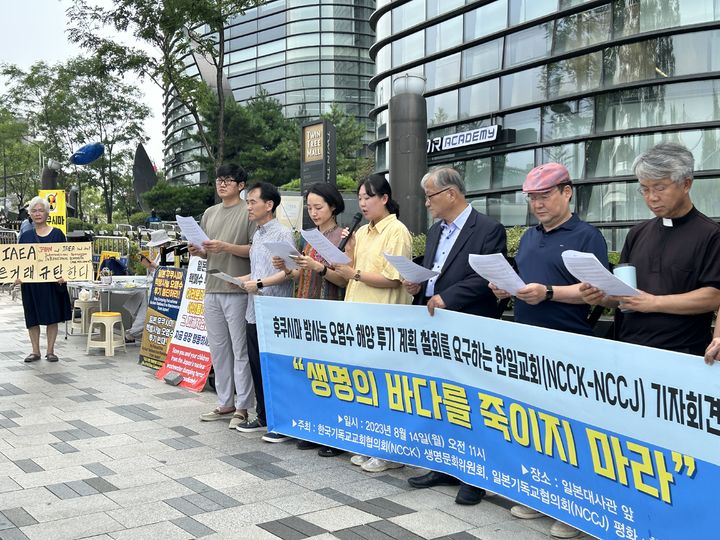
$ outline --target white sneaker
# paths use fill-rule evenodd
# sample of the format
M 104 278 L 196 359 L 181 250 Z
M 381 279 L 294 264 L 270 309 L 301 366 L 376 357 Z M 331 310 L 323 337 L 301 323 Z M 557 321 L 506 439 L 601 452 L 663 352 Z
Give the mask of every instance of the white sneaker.
M 555 520 L 552 525 L 550 531 L 551 536 L 555 538 L 566 539 L 574 538 L 580 535 L 580 531 L 579 530 L 560 521 Z
M 247 421 L 247 411 L 243 409 L 241 410 L 236 410 L 231 419 L 228 426 L 232 430 L 236 430 L 237 426 Z
M 352 464 L 357 466 L 361 466 L 370 459 L 368 456 L 360 455 L 353 455 L 350 460 Z
M 371 458 L 361 465 L 361 467 L 364 471 L 373 473 L 382 472 L 389 469 L 393 469 L 400 468 L 404 466 L 403 464 L 384 460 L 377 458 Z
M 521 519 L 534 519 L 542 517 L 543 515 L 542 513 L 523 505 L 516 505 L 511 508 L 510 513 L 515 517 Z

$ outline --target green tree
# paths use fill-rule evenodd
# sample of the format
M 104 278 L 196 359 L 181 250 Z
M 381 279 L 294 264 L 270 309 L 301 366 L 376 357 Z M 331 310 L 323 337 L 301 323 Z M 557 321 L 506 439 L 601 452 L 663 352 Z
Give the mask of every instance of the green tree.
M 247 8 L 259 5 L 263 0 L 176 0 L 160 2 L 156 0 L 112 0 L 111 5 L 88 0 L 75 0 L 67 13 L 74 26 L 70 30 L 71 39 L 85 48 L 94 51 L 121 72 L 134 72 L 148 77 L 163 89 L 171 91 L 172 95 L 194 118 L 198 136 L 206 153 L 216 166 L 224 162 L 225 132 L 224 125 L 227 87 L 223 80 L 227 36 L 224 29 L 229 19 L 242 15 Z M 212 95 L 219 112 L 214 145 L 201 120 L 200 108 L 210 100 Z M 207 84 L 186 67 L 184 59 L 194 52 L 200 64 L 209 63 L 213 71 L 212 77 L 206 77 Z M 136 45 L 122 44 L 115 36 L 129 34 L 134 37 Z M 113 30 L 113 37 L 106 37 L 108 28 Z
M 0 157 L 2 161 L 3 197 L 15 198 L 20 207 L 37 192 L 39 173 L 37 149 L 27 142 L 28 132 L 28 123 L 17 120 L 11 112 L 6 109 L 0 108 Z
M 329 112 L 325 113 L 320 117 L 329 121 L 336 127 L 336 161 L 337 175 L 349 175 L 357 182 L 367 177 L 372 171 L 374 167 L 374 160 L 368 156 L 363 140 L 366 133 L 364 126 L 357 121 L 356 117 L 348 114 L 341 110 L 337 104 L 333 103 Z
M 266 92 L 262 91 L 244 106 L 229 99 L 225 111 L 226 140 L 225 153 L 225 162 L 237 162 L 247 170 L 251 181 L 266 181 L 279 186 L 300 175 L 299 125 L 294 121 L 283 116 L 282 107 L 279 101 L 268 96 Z M 215 133 L 218 121 L 219 109 L 212 104 L 201 110 L 207 133 Z M 200 161 L 210 169 L 216 165 L 209 160 L 197 155 Z M 216 143 L 211 137 L 211 143 Z
M 104 211 L 108 224 L 113 222 L 113 211 L 116 207 L 118 190 L 122 190 L 126 193 L 132 158 L 129 148 L 144 140 L 143 121 L 149 114 L 149 108 L 142 104 L 142 97 L 137 88 L 125 82 L 117 75 L 113 74 L 104 61 L 97 57 L 86 59 L 75 59 L 70 61 L 60 70 L 59 77 L 76 99 L 77 105 L 83 107 L 82 119 L 76 125 L 75 138 L 79 144 L 101 141 L 105 148 L 103 156 L 88 167 L 95 172 L 96 185 L 101 189 L 104 203 Z
M 143 196 L 148 205 L 155 209 L 160 217 L 167 220 L 174 220 L 178 207 L 182 215 L 199 215 L 208 207 L 214 203 L 214 188 L 210 186 L 190 186 L 172 185 L 164 180 L 159 180 L 155 186 Z

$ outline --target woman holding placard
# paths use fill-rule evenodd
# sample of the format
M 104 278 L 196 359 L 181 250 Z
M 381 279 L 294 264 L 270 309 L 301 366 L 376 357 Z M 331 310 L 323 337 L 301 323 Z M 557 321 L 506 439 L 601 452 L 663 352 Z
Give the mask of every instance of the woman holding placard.
M 51 362 L 57 362 L 58 358 L 54 351 L 54 347 L 58 331 L 58 323 L 71 320 L 72 310 L 65 281 L 61 278 L 54 282 L 32 283 L 22 284 L 21 289 L 25 320 L 32 347 L 32 353 L 25 358 L 24 362 L 32 362 L 40 360 L 40 325 L 46 325 L 47 347 L 46 359 Z M 28 209 L 34 228 L 23 233 L 19 239 L 19 243 L 48 243 L 65 242 L 66 238 L 62 231 L 51 226 L 47 223 L 50 209 L 49 204 L 44 198 L 37 196 L 29 202 Z M 21 283 L 22 279 L 18 279 L 15 283 Z

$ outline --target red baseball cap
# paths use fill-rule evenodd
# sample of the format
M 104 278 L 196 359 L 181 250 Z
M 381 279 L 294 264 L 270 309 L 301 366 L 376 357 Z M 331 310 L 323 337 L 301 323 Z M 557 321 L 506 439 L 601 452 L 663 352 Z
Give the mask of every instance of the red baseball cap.
M 546 191 L 561 184 L 571 182 L 570 175 L 568 171 L 564 165 L 552 162 L 537 166 L 528 173 L 525 181 L 522 187 L 522 191 L 526 193 L 541 192 Z

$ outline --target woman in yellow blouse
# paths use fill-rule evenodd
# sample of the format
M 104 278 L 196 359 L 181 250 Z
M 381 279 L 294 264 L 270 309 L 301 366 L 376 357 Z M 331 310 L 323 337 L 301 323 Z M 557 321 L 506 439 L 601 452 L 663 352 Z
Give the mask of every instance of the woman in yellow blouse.
M 399 210 L 397 202 L 393 200 L 391 187 L 383 175 L 373 174 L 359 186 L 358 195 L 360 209 L 369 223 L 360 228 L 348 244 L 346 251 L 353 261 L 348 265 L 336 265 L 336 271 L 345 278 L 349 280 L 345 295 L 345 301 L 368 303 L 410 304 L 413 300 L 402 285 L 402 279 L 399 273 L 385 258 L 382 254 L 402 255 L 411 259 L 412 245 L 410 233 L 403 223 L 398 220 Z
M 400 255 L 411 258 L 412 250 L 412 243 L 409 231 L 398 219 L 399 209 L 397 202 L 392 199 L 391 187 L 383 175 L 374 174 L 361 184 L 358 191 L 359 208 L 369 223 L 358 230 L 346 248 L 346 252 L 352 259 L 349 265 L 337 265 L 334 270 L 348 281 L 344 301 L 367 303 L 396 304 L 410 304 L 413 300 L 402 285 L 402 278 L 396 269 L 388 263 L 383 254 Z M 380 472 L 404 465 L 376 458 L 356 455 L 351 458 L 351 463 L 361 466 L 366 472 Z

